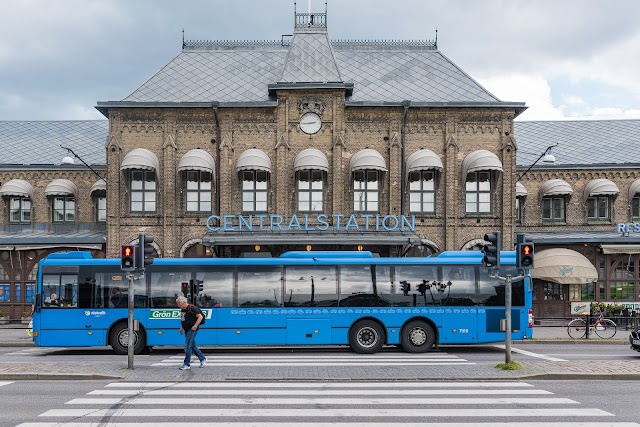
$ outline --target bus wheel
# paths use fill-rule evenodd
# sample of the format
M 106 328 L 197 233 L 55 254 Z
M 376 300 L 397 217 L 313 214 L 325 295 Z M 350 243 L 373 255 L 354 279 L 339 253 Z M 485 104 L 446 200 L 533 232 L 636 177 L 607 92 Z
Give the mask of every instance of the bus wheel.
M 354 352 L 364 354 L 370 354 L 378 352 L 382 347 L 384 343 L 383 329 L 378 323 L 368 320 L 363 320 L 356 323 L 351 329 L 349 333 L 349 344 Z
M 128 354 L 128 327 L 126 322 L 122 322 L 115 325 L 111 330 L 109 337 L 109 343 L 112 347 L 115 353 L 122 355 Z M 134 354 L 140 354 L 144 350 L 146 342 L 145 334 L 143 330 L 139 330 L 138 332 L 134 332 Z
M 413 320 L 406 324 L 402 330 L 401 339 L 401 346 L 406 352 L 413 353 L 420 353 L 429 351 L 433 346 L 435 342 L 435 333 L 432 327 L 426 322 L 417 320 Z

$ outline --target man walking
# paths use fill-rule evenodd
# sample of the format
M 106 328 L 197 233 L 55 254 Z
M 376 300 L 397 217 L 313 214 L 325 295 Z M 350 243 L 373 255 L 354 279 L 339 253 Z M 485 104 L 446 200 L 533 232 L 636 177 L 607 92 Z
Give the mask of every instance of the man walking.
M 203 314 L 201 310 L 195 306 L 189 303 L 185 297 L 181 296 L 176 299 L 177 306 L 181 309 L 181 321 L 180 334 L 185 333 L 185 342 L 184 346 L 185 352 L 185 357 L 184 362 L 179 369 L 184 370 L 190 369 L 191 357 L 193 351 L 200 361 L 200 368 L 204 367 L 206 363 L 206 359 L 203 353 L 198 348 L 195 341 L 199 326 L 203 320 Z

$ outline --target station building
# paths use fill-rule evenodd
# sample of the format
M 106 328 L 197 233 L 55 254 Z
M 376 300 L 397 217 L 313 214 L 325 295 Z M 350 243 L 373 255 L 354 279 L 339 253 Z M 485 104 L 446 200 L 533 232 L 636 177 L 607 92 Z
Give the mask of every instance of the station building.
M 277 256 L 288 250 L 369 250 L 381 256 L 426 256 L 439 251 L 478 249 L 485 233 L 501 230 L 503 249 L 513 248 L 516 232 L 524 232 L 536 242 L 535 306 L 536 316 L 569 316 L 572 301 L 640 301 L 638 267 L 640 200 L 640 164 L 633 155 L 640 133 L 640 121 L 548 122 L 518 122 L 513 120 L 526 109 L 525 102 L 502 101 L 483 88 L 438 49 L 437 41 L 331 41 L 326 26 L 326 14 L 296 14 L 293 35 L 274 41 L 184 41 L 179 55 L 123 100 L 96 103 L 107 120 L 79 122 L 0 122 L 0 204 L 0 309 L 14 320 L 30 307 L 38 261 L 51 252 L 83 248 L 98 256 L 118 257 L 121 244 L 135 242 L 140 232 L 153 236 L 158 257 Z M 552 152 L 557 161 L 551 165 L 539 161 Z

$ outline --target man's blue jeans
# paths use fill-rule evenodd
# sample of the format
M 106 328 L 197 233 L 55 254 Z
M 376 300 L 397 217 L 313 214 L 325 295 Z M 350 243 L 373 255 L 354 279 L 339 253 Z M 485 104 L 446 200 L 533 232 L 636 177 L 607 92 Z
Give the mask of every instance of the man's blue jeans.
M 203 361 L 205 358 L 204 354 L 198 349 L 195 340 L 198 331 L 190 329 L 185 331 L 185 345 L 184 343 L 185 355 L 184 364 L 190 366 L 192 351 L 197 356 L 200 361 Z

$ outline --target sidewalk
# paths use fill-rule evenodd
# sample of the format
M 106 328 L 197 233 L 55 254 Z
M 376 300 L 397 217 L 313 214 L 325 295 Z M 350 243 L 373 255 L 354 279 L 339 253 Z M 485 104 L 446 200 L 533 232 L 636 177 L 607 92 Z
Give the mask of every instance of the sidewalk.
M 86 379 L 138 381 L 167 381 L 171 382 L 190 381 L 243 381 L 266 380 L 281 381 L 336 380 L 379 381 L 402 380 L 406 381 L 425 380 L 522 380 L 545 379 L 640 380 L 640 364 L 636 358 L 631 358 L 627 361 L 610 361 L 606 363 L 594 363 L 590 361 L 558 361 L 539 359 L 527 359 L 525 363 L 515 352 L 512 359 L 523 365 L 523 370 L 505 372 L 494 367 L 505 360 L 497 351 L 495 360 L 470 364 L 452 364 L 416 367 L 403 365 L 365 366 L 274 366 L 269 368 L 246 366 L 216 366 L 213 362 L 200 370 L 195 364 L 191 370 L 181 371 L 173 367 L 151 365 L 159 360 L 146 355 L 134 356 L 134 370 L 127 370 L 127 356 L 118 357 L 115 364 L 112 357 L 109 363 L 97 364 L 94 359 L 75 359 L 72 364 L 59 362 L 49 363 L 45 360 L 32 361 L 28 358 L 13 362 L 6 356 L 0 367 L 0 380 L 38 379 L 42 380 L 59 379 L 63 380 Z M 578 345 L 586 342 L 628 346 L 628 331 L 620 330 L 614 339 L 604 340 L 597 338 L 586 340 L 572 340 L 566 334 L 566 327 L 536 327 L 534 333 L 534 340 L 514 341 L 513 347 L 533 351 L 536 343 L 573 343 Z M 17 325 L 13 327 L 0 326 L 0 347 L 32 347 L 33 343 L 23 327 Z M 204 347 L 204 351 L 212 362 L 220 350 L 214 347 Z M 630 355 L 636 355 L 629 348 Z M 254 353 L 260 350 L 251 349 Z

